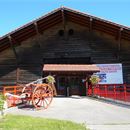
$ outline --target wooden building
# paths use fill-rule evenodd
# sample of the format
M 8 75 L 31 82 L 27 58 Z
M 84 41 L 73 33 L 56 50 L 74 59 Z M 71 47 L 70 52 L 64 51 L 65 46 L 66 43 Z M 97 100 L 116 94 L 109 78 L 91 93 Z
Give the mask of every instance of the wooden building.
M 34 80 L 51 73 L 55 75 L 57 83 L 56 86 L 59 94 L 67 95 L 65 91 L 69 91 L 71 94 L 75 94 L 84 95 L 86 90 L 80 86 L 84 86 L 82 79 L 86 78 L 86 76 L 95 71 L 94 68 L 90 71 L 87 69 L 83 68 L 84 71 L 80 71 L 76 69 L 73 65 L 89 65 L 93 64 L 114 63 L 122 63 L 123 67 L 123 73 L 124 83 L 130 83 L 130 28 L 99 18 L 73 10 L 68 8 L 63 7 L 55 10 L 42 17 L 31 22 L 27 24 L 0 38 L 0 84 L 1 88 L 6 85 L 11 85 L 27 83 Z M 49 65 L 53 65 L 55 64 L 60 65 L 69 65 L 72 67 L 72 71 L 67 71 L 65 66 L 61 72 L 59 66 L 56 72 L 55 72 L 50 69 L 50 71 L 48 71 L 43 67 Z M 64 89 L 62 88 L 67 88 L 67 85 L 70 85 L 71 90 Z

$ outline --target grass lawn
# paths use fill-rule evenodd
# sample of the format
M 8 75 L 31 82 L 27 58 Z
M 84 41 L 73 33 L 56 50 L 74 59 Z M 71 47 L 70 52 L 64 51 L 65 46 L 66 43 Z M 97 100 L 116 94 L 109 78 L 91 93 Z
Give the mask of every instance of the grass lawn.
M 83 124 L 77 124 L 70 121 L 66 121 L 50 119 L 47 119 L 35 117 L 24 116 L 14 115 L 8 115 L 6 116 L 2 119 L 0 119 L 0 130 L 87 130 Z

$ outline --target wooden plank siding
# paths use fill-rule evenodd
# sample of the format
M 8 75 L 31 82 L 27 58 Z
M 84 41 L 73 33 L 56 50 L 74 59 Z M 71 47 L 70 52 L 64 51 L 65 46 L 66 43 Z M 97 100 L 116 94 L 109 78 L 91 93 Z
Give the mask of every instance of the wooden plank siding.
M 8 85 L 12 84 L 12 85 L 16 84 L 16 71 L 17 67 L 16 58 L 12 49 L 11 48 L 4 51 L 0 54 L 0 86 L 3 85 Z
M 85 64 L 89 64 L 93 63 L 95 64 L 110 63 L 123 63 L 123 68 L 124 82 L 126 83 L 130 83 L 130 57 L 129 59 L 130 51 L 130 42 L 125 40 L 121 41 L 121 48 L 119 53 L 118 50 L 118 41 L 115 37 L 93 30 L 90 33 L 89 28 L 76 24 L 72 22 L 66 21 L 66 26 L 64 29 L 62 23 L 54 26 L 46 30 L 44 30 L 43 34 L 40 34 L 32 37 L 15 47 L 18 58 L 18 63 L 16 63 L 16 59 L 14 54 L 11 48 L 6 50 L 0 54 L 0 86 L 7 84 L 23 83 L 27 83 L 37 79 L 38 78 L 42 76 L 42 68 L 45 62 L 46 63 L 61 63 L 63 62 L 62 58 L 63 59 L 67 60 L 64 62 L 69 63 L 70 63 L 70 59 L 73 64 L 83 64 L 83 60 Z M 65 35 L 61 36 L 59 34 L 59 30 L 63 30 Z M 69 30 L 73 28 L 73 35 L 69 35 Z M 81 63 L 79 59 L 83 59 Z M 67 61 L 68 58 L 68 62 Z

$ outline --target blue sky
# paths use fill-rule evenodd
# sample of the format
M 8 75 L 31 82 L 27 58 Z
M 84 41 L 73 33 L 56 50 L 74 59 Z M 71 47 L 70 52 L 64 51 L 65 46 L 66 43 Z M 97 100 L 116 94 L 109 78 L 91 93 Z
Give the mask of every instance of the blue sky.
M 69 7 L 70 8 L 99 17 L 104 18 L 102 19 L 110 20 L 117 23 L 130 27 L 130 14 L 129 16 L 130 8 L 130 0 L 0 0 L 0 36 L 2 36 L 31 21 L 61 6 Z

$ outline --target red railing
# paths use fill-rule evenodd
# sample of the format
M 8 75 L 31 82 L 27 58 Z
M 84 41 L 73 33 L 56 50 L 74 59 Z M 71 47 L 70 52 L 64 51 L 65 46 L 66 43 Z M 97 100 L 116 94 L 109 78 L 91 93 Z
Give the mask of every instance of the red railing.
M 112 99 L 117 100 L 125 101 L 126 102 L 130 102 L 130 85 L 122 84 L 110 84 L 104 85 L 106 84 L 102 85 L 104 84 L 101 85 L 97 84 L 99 85 L 95 85 L 93 91 L 93 95 L 94 95 L 98 96 Z M 87 95 L 90 96 L 92 96 L 92 87 L 90 86 L 89 85 Z
M 23 86 L 7 86 L 3 88 L 3 94 L 8 93 L 15 95 L 18 95 L 22 93 Z M 15 97 L 11 96 L 6 99 L 8 106 L 8 107 L 15 106 L 16 106 L 16 102 L 21 101 L 19 100 L 22 100 Z

